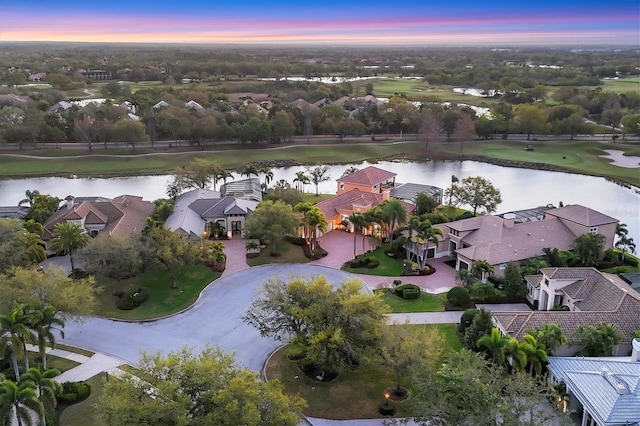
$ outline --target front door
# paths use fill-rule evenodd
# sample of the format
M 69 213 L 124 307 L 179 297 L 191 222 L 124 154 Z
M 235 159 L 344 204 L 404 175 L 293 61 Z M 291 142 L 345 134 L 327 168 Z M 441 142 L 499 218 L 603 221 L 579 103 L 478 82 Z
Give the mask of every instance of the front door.
M 232 229 L 232 233 L 240 233 L 242 230 L 242 221 L 232 221 L 231 224 Z

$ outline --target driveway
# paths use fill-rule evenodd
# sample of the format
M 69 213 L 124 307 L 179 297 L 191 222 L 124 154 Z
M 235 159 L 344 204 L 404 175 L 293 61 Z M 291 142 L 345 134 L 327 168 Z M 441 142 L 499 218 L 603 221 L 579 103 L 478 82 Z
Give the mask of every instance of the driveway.
M 307 278 L 324 274 L 332 284 L 338 285 L 346 279 L 352 279 L 354 276 L 343 271 L 307 264 L 273 264 L 246 269 L 220 278 L 207 288 L 191 309 L 171 317 L 150 322 L 136 323 L 121 322 L 101 318 L 89 317 L 79 323 L 68 321 L 65 327 L 65 337 L 62 342 L 116 357 L 133 364 L 138 364 L 141 349 L 150 353 L 176 351 L 186 345 L 198 352 L 208 344 L 220 346 L 225 352 L 235 352 L 237 361 L 249 369 L 258 372 L 270 353 L 280 346 L 281 342 L 261 337 L 255 328 L 242 322 L 241 318 L 245 313 L 265 282 L 273 276 L 284 278 L 298 276 Z

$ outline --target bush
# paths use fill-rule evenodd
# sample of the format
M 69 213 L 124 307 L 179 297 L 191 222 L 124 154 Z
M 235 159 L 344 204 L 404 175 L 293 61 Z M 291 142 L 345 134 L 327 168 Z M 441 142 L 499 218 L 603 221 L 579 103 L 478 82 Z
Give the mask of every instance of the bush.
M 418 299 L 420 298 L 421 291 L 418 289 L 408 288 L 402 291 L 402 297 L 407 300 Z
M 379 263 L 380 262 L 375 259 L 371 259 L 366 263 L 366 267 L 370 269 L 376 268 L 379 264 Z
M 349 267 L 352 268 L 356 268 L 361 267 L 361 263 L 360 259 L 356 259 L 349 262 Z
M 125 297 L 121 297 L 116 304 L 117 308 L 123 310 L 131 310 L 136 308 L 146 301 L 149 296 L 148 290 L 145 288 L 140 288 L 129 295 Z
M 471 299 L 469 291 L 463 287 L 453 287 L 447 294 L 447 302 L 452 305 L 463 308 L 469 306 Z
M 112 295 L 120 299 L 121 298 L 124 296 L 125 292 L 122 290 L 117 290 L 113 292 L 112 291 Z
M 481 311 L 475 308 L 471 308 L 473 309 L 468 309 L 464 311 L 461 317 L 460 322 L 457 327 L 457 332 L 460 339 L 464 336 L 466 330 L 471 324 L 476 315 Z
M 469 211 L 465 211 L 465 212 L 455 218 L 455 220 L 460 220 L 464 219 L 473 218 L 474 217 L 473 213 Z
M 62 389 L 59 395 L 56 395 L 57 402 L 62 403 L 68 404 L 72 404 L 78 402 L 87 398 L 91 393 L 91 387 L 87 382 L 81 381 L 83 382 L 66 382 L 62 383 Z
M 397 279 L 393 280 L 393 285 L 397 287 L 398 286 L 401 284 L 401 280 Z
M 405 299 L 409 300 L 413 299 L 417 299 L 420 297 L 421 291 L 420 287 L 414 284 L 407 283 L 409 284 L 405 284 L 397 286 L 394 291 L 396 295 Z
M 639 264 L 639 260 L 633 257 L 625 256 L 624 261 L 625 264 L 633 267 L 637 267 Z
M 313 359 L 309 358 L 310 357 L 306 357 L 299 361 L 299 367 L 303 372 L 308 373 L 313 373 L 315 370 L 315 365 Z

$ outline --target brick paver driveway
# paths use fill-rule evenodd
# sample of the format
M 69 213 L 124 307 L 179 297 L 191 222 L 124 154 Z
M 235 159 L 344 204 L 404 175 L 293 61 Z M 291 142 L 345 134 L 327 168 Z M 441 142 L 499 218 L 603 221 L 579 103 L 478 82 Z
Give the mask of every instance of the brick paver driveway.
M 447 291 L 458 284 L 455 279 L 456 275 L 456 270 L 444 263 L 445 258 L 440 258 L 436 259 L 430 259 L 428 263 L 437 270 L 434 274 L 427 276 L 388 277 L 358 274 L 354 274 L 361 279 L 371 288 L 379 288 L 391 286 L 394 279 L 401 279 L 403 283 L 412 283 L 421 287 L 424 291 L 432 293 L 442 293 Z M 319 240 L 320 245 L 329 253 L 326 257 L 310 262 L 310 264 L 320 265 L 338 269 L 348 260 L 353 259 L 354 235 L 343 231 L 335 230 L 323 235 Z M 363 253 L 362 240 L 362 236 L 357 234 L 356 241 L 356 253 L 359 254 Z M 369 250 L 368 238 L 365 238 L 365 249 Z

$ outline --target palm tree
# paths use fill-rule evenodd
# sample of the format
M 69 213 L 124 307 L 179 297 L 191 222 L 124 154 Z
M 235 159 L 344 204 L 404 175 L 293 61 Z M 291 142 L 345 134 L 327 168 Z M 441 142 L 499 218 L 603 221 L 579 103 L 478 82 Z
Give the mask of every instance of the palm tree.
M 566 343 L 567 338 L 562 332 L 559 326 L 556 324 L 546 323 L 548 324 L 543 324 L 542 328 L 537 330 L 534 334 L 538 342 L 542 343 L 550 354 L 556 349 Z
M 240 173 L 241 177 L 242 176 L 246 175 L 248 179 L 251 179 L 251 175 L 255 175 L 257 178 L 259 175 L 259 171 L 255 165 L 251 164 L 246 164 Z
M 35 388 L 37 396 L 44 407 L 48 407 L 55 408 L 57 404 L 56 394 L 61 388 L 60 384 L 53 380 L 53 377 L 60 375 L 60 371 L 57 369 L 45 369 L 42 371 L 37 368 L 31 368 L 21 376 L 21 383 L 28 384 Z M 46 426 L 46 416 L 41 416 L 41 424 Z
M 296 172 L 295 177 L 293 181 L 296 185 L 296 189 L 301 192 L 304 192 L 304 185 L 310 183 L 310 177 L 306 175 L 304 171 L 300 171 Z
M 8 315 L 0 315 L 0 353 L 3 353 L 7 346 L 11 346 L 11 360 L 16 380 L 20 381 L 20 374 L 18 366 L 18 360 L 26 358 L 25 343 L 33 343 L 35 340 L 34 336 L 29 328 L 30 319 L 25 313 L 23 306 L 14 301 L 14 308 Z
M 260 169 L 260 173 L 264 173 L 264 181 L 265 187 L 268 187 L 269 183 L 273 180 L 274 176 L 274 175 L 273 171 L 269 168 L 267 167 L 263 167 L 265 168 Z
M 527 354 L 522 347 L 521 343 L 517 339 L 513 338 L 509 338 L 505 345 L 504 350 L 505 355 L 510 361 L 512 367 L 519 371 L 524 371 L 527 365 Z
M 618 344 L 621 338 L 621 334 L 613 323 L 599 323 L 601 324 L 593 325 L 581 326 L 578 328 L 577 335 L 582 346 L 582 350 L 586 356 L 611 356 L 612 351 L 614 346 Z
M 46 252 L 44 246 L 44 242 L 38 234 L 30 232 L 24 231 L 23 235 L 25 250 L 28 259 L 33 263 L 39 263 L 47 258 Z
M 394 242 L 393 241 L 393 233 L 396 227 L 405 224 L 407 220 L 407 211 L 405 206 L 400 200 L 396 199 L 390 199 L 384 201 L 381 205 L 382 213 L 385 218 L 389 228 L 390 239 L 390 243 Z
M 623 223 L 617 223 L 616 226 L 615 235 L 619 238 L 623 237 L 628 235 L 628 232 L 627 225 Z
M 459 182 L 459 178 L 457 176 L 453 175 L 451 177 L 451 187 L 449 193 L 449 205 L 453 204 L 452 203 L 453 194 L 454 190 L 454 185 Z
M 477 346 L 486 348 L 492 356 L 493 362 L 498 365 L 504 365 L 505 361 L 505 348 L 509 339 L 509 338 L 502 335 L 497 327 L 493 327 L 490 334 L 486 334 L 479 338 L 476 343 Z
M 362 213 L 354 212 L 348 217 L 349 222 L 353 225 L 354 229 L 354 259 L 356 256 L 356 239 L 358 230 L 362 231 L 363 227 L 367 226 L 367 221 L 365 217 Z M 363 243 L 363 252 L 364 250 L 364 241 Z
M 41 223 L 37 222 L 33 219 L 29 219 L 22 224 L 23 228 L 29 232 L 33 233 L 41 237 L 43 235 L 44 229 L 43 225 Z
M 59 222 L 54 229 L 54 237 L 50 242 L 50 249 L 58 254 L 69 254 L 72 272 L 75 270 L 73 255 L 73 252 L 77 249 L 84 248 L 90 240 L 90 236 L 86 234 L 83 228 L 78 224 L 67 222 Z
M 305 213 L 305 219 L 309 226 L 311 230 L 312 239 L 311 240 L 310 250 L 313 255 L 317 247 L 317 231 L 326 232 L 328 224 L 326 217 L 322 211 L 318 208 L 314 206 L 314 207 Z
M 311 238 L 311 232 L 309 222 L 306 213 L 313 209 L 314 209 L 314 205 L 309 202 L 303 202 L 297 203 L 294 207 L 294 211 L 302 214 L 302 222 L 304 238 L 309 242 Z
M 63 339 L 64 335 L 63 329 L 65 325 L 65 321 L 59 317 L 59 312 L 52 305 L 47 305 L 39 311 L 40 315 L 37 317 L 37 321 L 33 324 L 37 335 L 37 342 L 39 350 L 39 354 L 43 363 L 43 369 L 47 371 L 47 364 L 46 347 L 55 348 L 56 340 L 52 331 L 58 331 Z
M 621 250 L 622 254 L 621 255 L 621 260 L 624 262 L 625 253 L 630 252 L 628 253 L 635 254 L 636 246 L 634 242 L 633 238 L 629 238 L 625 235 L 621 235 L 615 244 L 615 247 Z
M 232 178 L 230 179 L 234 179 L 232 173 L 226 170 L 221 168 L 215 176 L 214 174 L 213 180 L 214 186 L 214 190 L 216 190 L 216 186 L 218 181 L 222 180 L 224 185 L 225 184 L 226 184 L 227 179 Z
M 319 195 L 318 191 L 318 187 L 320 183 L 330 180 L 329 170 L 329 166 L 318 166 L 312 169 L 306 169 L 310 177 L 310 181 L 315 184 L 316 190 L 316 196 Z
M 456 276 L 456 280 L 464 285 L 465 288 L 470 289 L 472 288 L 475 283 L 476 280 L 472 272 L 466 269 L 461 269 L 457 272 Z
M 38 398 L 36 391 L 31 383 L 24 383 L 18 384 L 5 378 L 0 385 L 0 419 L 3 425 L 12 425 L 16 418 L 18 426 L 26 425 L 30 426 L 34 424 L 34 419 L 31 414 L 35 412 L 40 418 L 44 418 L 45 412 L 42 402 Z
M 355 166 L 351 166 L 345 170 L 342 175 L 342 177 L 346 176 L 355 172 L 359 170 Z
M 528 366 L 530 366 L 533 371 L 536 375 L 540 375 L 542 370 L 542 363 L 547 361 L 548 357 L 545 345 L 537 341 L 536 337 L 533 334 L 527 333 L 523 336 L 523 340 L 520 344 L 520 348 L 525 352 Z
M 418 227 L 418 234 L 411 240 L 420 247 L 422 256 L 419 259 L 419 267 L 421 271 L 425 268 L 428 252 L 429 244 L 433 244 L 437 247 L 439 243 L 438 236 L 443 236 L 441 229 L 432 227 L 430 220 L 423 220 Z
M 488 276 L 493 274 L 493 267 L 488 261 L 484 260 L 476 260 L 473 264 L 472 271 L 475 276 L 480 276 L 481 282 L 485 283 Z

